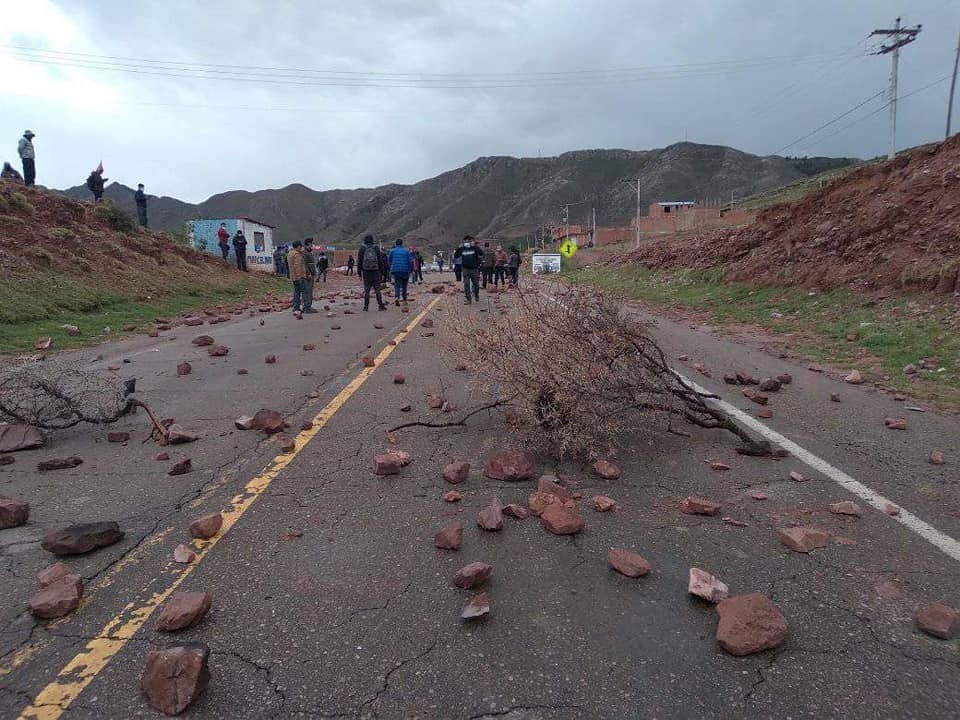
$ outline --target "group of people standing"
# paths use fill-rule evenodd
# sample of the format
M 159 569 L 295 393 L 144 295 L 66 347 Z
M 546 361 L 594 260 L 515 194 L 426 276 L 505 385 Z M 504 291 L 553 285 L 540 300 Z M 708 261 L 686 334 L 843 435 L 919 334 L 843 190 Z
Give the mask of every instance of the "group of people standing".
M 408 289 L 411 278 L 416 282 L 423 283 L 422 254 L 405 247 L 402 239 L 397 239 L 392 249 L 385 254 L 376 243 L 372 235 L 366 235 L 357 252 L 356 268 L 363 282 L 364 294 L 364 311 L 369 310 L 370 292 L 374 291 L 379 311 L 388 308 L 383 300 L 381 289 L 389 277 L 393 279 L 395 304 L 399 306 L 408 302 Z M 352 256 L 349 257 L 347 275 L 351 274 L 353 269 Z
M 463 240 L 463 244 L 454 251 L 452 260 L 455 276 L 458 282 L 462 280 L 467 303 L 474 299 L 478 299 L 478 288 L 486 289 L 489 283 L 506 286 L 508 282 L 515 287 L 519 284 L 519 268 L 523 260 L 517 247 L 511 247 L 509 254 L 500 246 L 491 251 L 489 242 L 485 242 L 482 248 L 478 246 L 477 240 L 468 234 Z
M 325 283 L 329 264 L 324 251 L 320 251 L 319 255 L 314 254 L 314 238 L 307 238 L 303 241 L 295 240 L 287 250 L 285 259 L 288 276 L 293 285 L 293 300 L 292 305 L 294 315 L 300 317 L 304 314 L 310 314 L 318 312 L 313 307 L 314 286 L 319 276 Z

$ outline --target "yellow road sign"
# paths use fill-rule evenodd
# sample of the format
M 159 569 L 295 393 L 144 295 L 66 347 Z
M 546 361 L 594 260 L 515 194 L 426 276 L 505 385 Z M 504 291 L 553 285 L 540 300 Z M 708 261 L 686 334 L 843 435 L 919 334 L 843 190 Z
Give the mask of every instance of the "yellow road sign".
M 577 244 L 567 237 L 560 246 L 559 251 L 564 257 L 569 259 L 577 252 L 578 248 Z

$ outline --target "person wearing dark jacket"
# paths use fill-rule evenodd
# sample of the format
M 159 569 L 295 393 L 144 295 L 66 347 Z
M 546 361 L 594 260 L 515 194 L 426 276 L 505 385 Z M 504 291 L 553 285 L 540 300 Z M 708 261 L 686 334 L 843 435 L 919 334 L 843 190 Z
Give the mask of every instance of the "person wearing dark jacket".
M 461 252 L 461 259 L 463 282 L 465 297 L 465 304 L 471 304 L 472 300 L 479 301 L 479 278 L 484 253 L 478 246 L 472 236 L 468 235 L 464 237 L 464 242 Z
M 312 308 L 313 300 L 313 295 L 317 274 L 317 259 L 313 252 L 313 238 L 307 238 L 304 242 L 302 251 L 302 255 L 305 263 L 306 275 L 306 291 L 304 295 L 303 304 L 305 313 L 316 313 L 317 311 Z
M 329 267 L 329 260 L 326 255 L 325 251 L 321 251 L 317 258 L 317 273 L 319 277 L 321 277 L 323 282 L 326 283 L 327 279 L 327 274 Z
M 394 248 L 389 253 L 389 269 L 394 281 L 394 290 L 395 304 L 399 307 L 401 300 L 407 304 L 408 286 L 411 272 L 414 266 L 414 258 L 410 250 L 403 246 L 403 239 L 396 239 Z
M 357 265 L 359 273 L 362 277 L 364 290 L 364 311 L 369 311 L 370 291 L 374 288 L 379 310 L 386 310 L 387 306 L 383 303 L 380 286 L 381 282 L 381 268 L 383 264 L 380 250 L 375 246 L 373 235 L 366 235 L 357 253 Z
M 353 255 L 349 255 L 347 261 L 347 266 L 346 264 L 347 270 L 346 275 L 349 276 L 353 274 L 354 270 L 354 265 L 355 263 Z
M 488 282 L 493 282 L 493 277 L 495 258 L 493 251 L 490 248 L 489 242 L 485 242 L 483 248 L 483 252 L 481 264 L 482 288 L 486 290 Z
M 221 221 L 217 234 L 219 247 L 224 261 L 227 261 L 229 253 L 229 242 L 230 236 L 225 223 Z
M 89 190 L 93 193 L 95 202 L 100 202 L 102 199 L 105 183 L 108 178 L 104 178 L 102 174 L 103 172 L 102 166 L 98 166 L 98 168 L 91 172 L 87 179 L 86 184 Z
M 418 249 L 414 254 L 416 263 L 415 274 L 415 280 L 420 284 L 424 284 L 423 269 L 424 260 L 422 254 Z
M 455 276 L 455 280 L 459 283 L 462 279 L 462 247 L 458 247 L 453 251 L 452 261 L 453 269 Z
M 242 229 L 238 229 L 232 240 L 233 247 L 235 252 L 237 268 L 242 271 L 247 272 L 246 251 L 247 241 L 243 233 Z
M 140 183 L 134 197 L 137 210 L 138 220 L 140 225 L 145 228 L 148 226 L 147 211 L 147 197 L 144 191 L 144 185 Z
M 510 279 L 513 287 L 518 287 L 519 281 L 519 269 L 522 259 L 518 249 L 515 247 L 511 247 L 511 251 L 508 260 L 508 266 Z

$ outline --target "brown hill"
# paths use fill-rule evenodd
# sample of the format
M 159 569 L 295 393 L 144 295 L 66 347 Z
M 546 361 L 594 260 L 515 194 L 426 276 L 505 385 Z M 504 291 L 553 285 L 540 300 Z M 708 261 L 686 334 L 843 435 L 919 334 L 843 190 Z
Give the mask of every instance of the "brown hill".
M 592 206 L 597 208 L 598 225 L 623 225 L 634 215 L 636 178 L 641 178 L 643 207 L 658 200 L 742 197 L 777 187 L 817 171 L 823 164 L 850 163 L 847 159 L 760 157 L 726 147 L 685 142 L 649 151 L 609 150 L 583 150 L 546 158 L 484 157 L 456 169 L 409 186 L 396 184 L 350 190 L 316 191 L 299 184 L 258 192 L 233 191 L 215 195 L 197 206 L 167 198 L 151 199 L 150 214 L 153 227 L 181 230 L 189 218 L 250 216 L 276 226 L 276 239 L 282 243 L 311 234 L 331 244 L 352 244 L 367 231 L 390 237 L 405 237 L 430 247 L 451 244 L 468 232 L 477 235 L 521 235 L 538 225 L 559 223 L 562 204 L 571 203 L 571 222 L 584 223 Z M 133 211 L 132 189 L 113 183 L 105 194 L 121 207 Z M 78 187 L 65 191 L 68 196 L 89 199 L 88 190 Z
M 893 160 L 867 165 L 797 202 L 774 206 L 761 212 L 751 226 L 651 244 L 609 261 L 613 263 L 636 262 L 649 267 L 727 268 L 726 279 L 774 285 L 800 285 L 823 289 L 844 286 L 869 290 L 907 289 L 960 294 L 960 134 L 944 142 L 903 152 Z

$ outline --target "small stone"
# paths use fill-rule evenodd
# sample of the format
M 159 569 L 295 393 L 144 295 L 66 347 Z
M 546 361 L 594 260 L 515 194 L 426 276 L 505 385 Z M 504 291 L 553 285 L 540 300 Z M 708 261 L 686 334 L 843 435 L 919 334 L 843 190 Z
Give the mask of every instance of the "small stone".
M 39 462 L 37 466 L 39 472 L 43 472 L 55 470 L 70 469 L 79 466 L 83 461 L 79 456 L 72 456 L 65 458 L 55 458 Z
M 309 420 L 301 422 L 300 428 L 301 432 L 310 431 L 313 427 L 313 422 Z
M 788 474 L 791 481 L 798 482 L 804 482 L 808 480 L 808 479 L 800 473 L 796 471 L 792 471 Z
M 464 372 L 469 371 L 469 367 L 467 363 L 463 362 L 458 362 L 455 367 L 455 370 L 459 372 Z
M 463 525 L 459 522 L 455 522 L 443 528 L 434 535 L 434 543 L 436 547 L 442 549 L 457 550 L 461 548 L 463 537 Z
M 256 430 L 261 431 L 267 434 L 275 434 L 282 431 L 287 425 L 282 416 L 279 412 L 271 409 L 260 409 L 255 413 L 251 427 Z
M 68 336 L 76 336 L 80 335 L 80 331 L 79 327 L 75 325 L 66 324 L 61 327 Z
M 755 492 L 751 494 L 751 498 L 758 501 L 768 500 L 768 495 L 762 492 Z
M 434 327 L 434 322 L 433 320 L 428 318 L 421 322 L 421 327 L 426 328 L 430 328 Z
M 905 418 L 895 417 L 887 417 L 884 422 L 886 427 L 893 430 L 907 430 L 907 422 Z
M 901 402 L 906 401 L 907 397 L 907 396 L 903 394 L 897 393 L 898 394 L 894 394 L 893 399 L 894 401 Z
M 377 475 L 382 476 L 398 474 L 401 468 L 401 463 L 399 458 L 394 453 L 384 453 L 373 456 L 373 472 Z
M 724 383 L 731 385 L 738 385 L 739 382 L 735 374 L 728 373 L 723 376 Z
M 302 347 L 303 351 L 312 351 L 316 348 L 314 344 L 311 344 L 307 343 L 309 344 L 304 344 Z
M 181 564 L 188 564 L 193 562 L 196 558 L 196 553 L 187 546 L 183 544 L 179 544 L 174 550 L 173 557 L 174 561 Z
M 405 376 L 401 374 L 396 374 L 393 378 L 393 383 L 399 385 L 401 385 L 405 383 Z
M 764 392 L 778 392 L 781 388 L 781 384 L 779 380 L 772 378 L 764 378 L 759 385 L 759 389 Z
M 37 350 L 47 350 L 53 347 L 53 337 L 40 337 L 35 341 L 34 348 Z
M 559 480 L 556 476 L 550 475 L 544 475 L 539 478 L 538 483 L 537 491 L 543 493 L 547 493 L 555 495 L 562 501 L 568 500 L 569 496 L 565 488 L 559 484 Z
M 748 527 L 748 523 L 741 521 L 729 516 L 726 516 L 721 519 L 725 523 L 735 527 Z
M 170 467 L 167 473 L 168 475 L 173 476 L 182 475 L 188 473 L 192 470 L 192 462 L 190 458 L 183 458 Z
M 688 593 L 696 596 L 715 604 L 727 598 L 729 594 L 729 589 L 727 585 L 719 580 L 711 574 L 698 568 L 689 568 Z
M 398 450 L 391 450 L 387 453 L 392 455 L 396 458 L 402 468 L 412 463 L 412 456 L 408 453 L 404 451 Z
M 25 525 L 29 517 L 30 509 L 30 505 L 23 501 L 8 497 L 0 497 L 0 529 L 9 529 Z
M 124 443 L 129 441 L 130 437 L 130 433 L 122 431 L 114 431 L 108 433 L 107 438 L 108 442 L 113 443 Z
M 184 320 L 184 325 L 193 327 L 194 326 L 201 326 L 204 322 L 203 318 L 189 317 Z
M 235 428 L 242 430 L 248 430 L 252 428 L 254 420 L 253 416 L 239 416 L 235 421 Z
M 174 423 L 168 426 L 166 440 L 168 444 L 183 444 L 193 442 L 197 440 L 197 435 L 186 430 L 178 424 Z
M 403 405 L 400 409 L 401 412 L 409 412 L 412 410 L 412 406 L 409 404 Z
M 831 392 L 830 397 L 831 402 L 835 402 L 837 403 L 841 402 L 841 397 L 839 393 L 832 393 Z
M 63 575 L 43 586 L 41 590 L 32 597 L 29 602 L 29 608 L 32 615 L 40 619 L 53 619 L 62 617 L 74 611 L 79 605 L 83 592 L 83 580 L 76 574 L 69 573 Z
M 210 610 L 212 599 L 210 594 L 205 592 L 177 592 L 172 595 L 162 608 L 156 624 L 156 631 L 171 632 L 187 628 L 197 623 Z
M 45 534 L 41 542 L 41 548 L 58 556 L 83 554 L 99 548 L 108 546 L 120 541 L 124 536 L 117 523 L 111 521 L 71 525 L 57 530 L 52 530 Z
M 769 400 L 769 396 L 765 393 L 748 388 L 743 390 L 742 393 L 746 398 L 760 405 L 766 405 Z
M 241 368 L 236 371 L 237 376 L 238 375 L 246 375 L 248 374 L 248 370 L 244 368 Z
M 930 455 L 928 461 L 931 465 L 935 465 L 939 466 L 945 464 L 945 458 L 943 453 L 939 451 L 933 451 Z
M 719 514 L 721 508 L 720 504 L 706 499 L 694 496 L 688 496 L 681 502 L 680 507 L 681 512 L 688 514 L 715 516 Z
M 853 516 L 858 517 L 862 517 L 862 509 L 855 503 L 851 501 L 842 501 L 828 506 L 830 511 L 835 514 Z
M 286 453 L 292 453 L 296 448 L 296 443 L 295 438 L 285 434 L 278 434 L 276 437 L 281 452 Z
M 844 379 L 844 381 L 850 384 L 854 384 L 858 385 L 863 383 L 863 378 L 861 374 L 858 370 L 852 370 Z
M 903 368 L 903 373 L 907 375 L 915 375 L 918 371 L 915 365 L 911 363 L 907 365 Z
M 765 440 L 755 441 L 744 441 L 736 447 L 736 452 L 743 455 L 754 457 L 770 457 L 773 453 L 773 448 L 770 442 Z
M 158 650 L 152 650 L 147 653 L 146 665 L 140 679 L 140 686 L 153 708 L 167 715 L 179 715 L 195 700 L 199 697 L 209 682 L 210 675 L 207 665 L 210 650 L 201 643 L 191 642 L 174 645 Z
M 678 356 L 678 361 L 685 362 L 689 361 L 689 356 L 685 354 Z
M 592 499 L 594 509 L 598 512 L 607 512 L 616 509 L 618 506 L 616 502 L 607 496 L 601 495 L 595 495 Z
M 0 466 L 12 464 L 15 462 L 15 457 L 11 455 L 0 455 Z
M 526 519 L 530 514 L 529 510 L 522 505 L 510 503 L 512 504 L 505 505 L 502 509 L 503 514 L 519 520 Z
M 760 594 L 750 594 L 731 597 L 721 601 L 717 606 L 717 611 L 720 617 L 716 634 L 717 642 L 724 651 L 736 656 L 744 656 L 777 647 L 782 644 L 788 633 L 787 623 L 779 609 L 767 596 Z
M 624 549 L 611 547 L 608 552 L 607 558 L 609 566 L 624 576 L 635 578 L 643 576 L 649 573 L 651 567 L 648 561 L 640 555 L 634 552 Z
M 193 521 L 190 525 L 190 533 L 193 538 L 202 539 L 209 539 L 215 536 L 222 528 L 223 520 L 221 513 L 217 512 L 203 516 Z
M 541 516 L 543 512 L 549 505 L 560 502 L 560 500 L 557 496 L 550 493 L 546 493 L 537 491 L 529 495 L 528 502 L 530 513 L 536 516 Z
M 499 453 L 488 460 L 484 468 L 484 475 L 489 478 L 504 481 L 519 481 L 531 479 L 536 471 L 534 458 L 532 454 L 526 451 L 508 450 Z
M 170 456 L 169 457 L 169 453 L 165 452 L 161 452 L 156 455 L 154 459 L 157 461 L 168 461 Z
M 210 346 L 214 344 L 214 338 L 208 335 L 201 335 L 196 337 L 191 341 L 194 346 L 201 347 Z
M 226 345 L 214 345 L 208 348 L 208 352 L 209 356 L 214 357 L 221 357 L 225 356 L 229 353 L 229 349 Z
M 427 396 L 427 402 L 428 406 L 432 409 L 441 409 L 446 402 L 443 396 L 438 394 L 431 394 Z
M 576 509 L 557 502 L 547 506 L 540 515 L 544 527 L 550 532 L 557 535 L 570 535 L 580 533 L 585 526 L 585 522 Z
M 268 354 L 270 355 L 265 356 L 264 360 L 265 364 L 272 364 L 276 363 L 276 356 L 273 354 Z
M 477 523 L 480 528 L 489 531 L 500 531 L 503 527 L 502 507 L 498 498 L 493 498 L 488 506 L 478 513 Z
M 489 614 L 490 608 L 488 596 L 484 591 L 473 596 L 470 602 L 464 608 L 461 613 L 462 620 L 474 620 L 485 616 Z
M 375 362 L 373 357 L 367 356 L 363 356 L 361 360 L 364 367 L 371 368 L 375 366 Z
M 596 461 L 593 466 L 594 473 L 599 477 L 605 480 L 617 480 L 621 475 L 621 471 L 618 466 L 609 461 L 601 459 Z
M 338 325 L 331 325 L 331 330 L 340 330 L 342 326 Z
M 463 496 L 462 494 L 455 490 L 450 490 L 442 496 L 444 501 L 450 503 L 457 502 L 461 500 Z
M 492 572 L 493 568 L 491 565 L 480 562 L 474 562 L 465 566 L 458 570 L 453 580 L 453 584 L 457 587 L 464 589 L 469 589 L 481 584 L 487 580 Z
M 783 385 L 787 385 L 792 383 L 793 377 L 788 373 L 779 374 L 776 379 Z
M 830 544 L 831 536 L 827 532 L 812 527 L 798 526 L 789 528 L 783 528 L 778 531 L 778 535 L 782 544 L 795 552 L 807 553 L 815 549 L 826 547 Z
M 884 507 L 884 512 L 891 516 L 898 516 L 902 510 L 897 506 L 890 503 L 886 503 Z
M 758 418 L 765 419 L 769 419 L 773 417 L 773 413 L 771 409 L 767 407 L 764 407 L 757 410 L 756 415 Z
M 159 337 L 159 331 L 156 329 L 152 329 L 148 331 L 148 337 L 152 338 L 156 338 Z
M 744 385 L 755 385 L 759 383 L 749 374 L 744 372 L 739 371 L 734 374 L 739 384 Z
M 918 628 L 925 633 L 939 639 L 950 640 L 954 635 L 958 625 L 958 614 L 956 610 L 942 603 L 933 603 L 919 610 L 916 616 L 916 623 Z
M 73 574 L 72 570 L 66 565 L 60 561 L 48 566 L 37 573 L 37 578 L 41 588 L 43 588 L 58 581 L 64 577 Z
M 0 423 L 0 452 L 6 453 L 41 447 L 45 444 L 45 437 L 39 429 L 24 423 L 18 423 L 8 424 Z
M 715 471 L 721 472 L 730 470 L 730 466 L 722 462 L 717 461 L 713 461 L 710 465 L 711 469 Z

